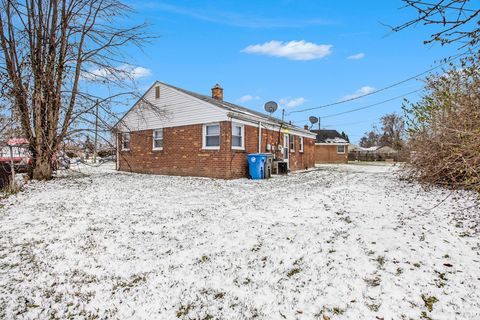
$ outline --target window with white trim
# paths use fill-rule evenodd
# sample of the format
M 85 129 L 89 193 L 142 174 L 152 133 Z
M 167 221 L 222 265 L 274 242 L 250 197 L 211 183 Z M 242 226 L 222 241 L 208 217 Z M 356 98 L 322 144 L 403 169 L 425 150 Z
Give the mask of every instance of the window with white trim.
M 122 133 L 122 149 L 123 151 L 127 151 L 130 150 L 130 133 Z
M 289 139 L 290 145 L 290 150 L 293 151 L 295 150 L 295 137 L 294 135 L 290 135 Z
M 304 151 L 304 139 L 303 137 L 299 137 L 299 152 L 303 153 Z
M 155 129 L 157 130 L 153 130 L 153 150 L 163 150 L 163 129 Z
M 218 124 L 205 124 L 203 127 L 203 148 L 206 149 L 219 149 L 220 147 L 220 125 Z
M 238 149 L 243 150 L 244 148 L 244 125 L 233 123 L 232 124 L 232 149 Z
M 345 154 L 345 145 L 337 145 L 337 154 Z

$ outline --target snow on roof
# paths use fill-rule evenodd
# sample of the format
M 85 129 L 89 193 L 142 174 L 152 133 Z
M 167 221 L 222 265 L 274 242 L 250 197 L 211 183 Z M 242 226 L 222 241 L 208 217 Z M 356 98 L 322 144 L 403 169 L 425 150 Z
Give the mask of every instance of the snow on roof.
M 345 139 L 336 137 L 337 138 L 329 138 L 325 139 L 325 143 L 348 143 Z
M 319 130 L 310 130 L 316 134 L 316 143 L 348 143 L 348 141 L 342 137 L 342 135 L 336 130 L 328 130 L 323 129 Z
M 23 138 L 12 138 L 8 140 L 7 141 L 7 145 L 12 145 L 10 146 L 17 145 L 22 145 L 29 144 L 29 141 L 27 139 Z

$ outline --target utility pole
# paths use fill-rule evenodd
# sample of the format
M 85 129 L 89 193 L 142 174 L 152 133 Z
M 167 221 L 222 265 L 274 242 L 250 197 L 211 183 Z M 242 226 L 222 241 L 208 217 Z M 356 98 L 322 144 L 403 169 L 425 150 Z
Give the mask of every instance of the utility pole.
M 318 129 L 321 130 L 321 117 L 318 117 Z
M 9 144 L 10 154 L 10 158 L 11 176 L 12 174 L 11 181 L 11 185 L 13 191 L 16 183 L 15 178 L 15 174 L 14 159 L 13 150 L 13 146 Z
M 96 100 L 95 119 L 95 126 L 94 145 L 94 150 L 93 159 L 93 163 L 96 163 L 97 153 L 98 132 L 98 111 L 99 113 L 98 99 Z

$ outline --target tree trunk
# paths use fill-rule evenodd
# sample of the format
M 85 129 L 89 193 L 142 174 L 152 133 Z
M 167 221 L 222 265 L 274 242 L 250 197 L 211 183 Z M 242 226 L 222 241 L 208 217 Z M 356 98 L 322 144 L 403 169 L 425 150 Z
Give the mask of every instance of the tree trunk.
M 52 161 L 50 154 L 47 152 L 42 152 L 42 151 L 36 153 L 34 162 L 32 178 L 38 180 L 47 180 L 51 179 L 53 170 Z

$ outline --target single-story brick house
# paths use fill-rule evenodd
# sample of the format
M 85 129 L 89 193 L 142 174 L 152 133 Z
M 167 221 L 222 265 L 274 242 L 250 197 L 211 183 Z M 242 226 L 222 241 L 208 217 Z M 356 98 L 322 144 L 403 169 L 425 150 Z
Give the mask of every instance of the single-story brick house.
M 323 130 L 311 130 L 316 134 L 315 151 L 315 163 L 348 163 L 348 147 L 349 143 L 338 131 L 334 130 Z
M 223 90 L 218 84 L 212 88 L 212 96 L 207 96 L 188 91 L 168 84 L 156 81 L 114 127 L 117 138 L 117 170 L 144 173 L 191 176 L 198 176 L 229 179 L 249 176 L 247 154 L 260 152 L 274 154 L 275 158 L 287 163 L 289 170 L 299 170 L 314 167 L 315 134 L 306 130 L 262 113 L 251 110 L 223 100 Z

